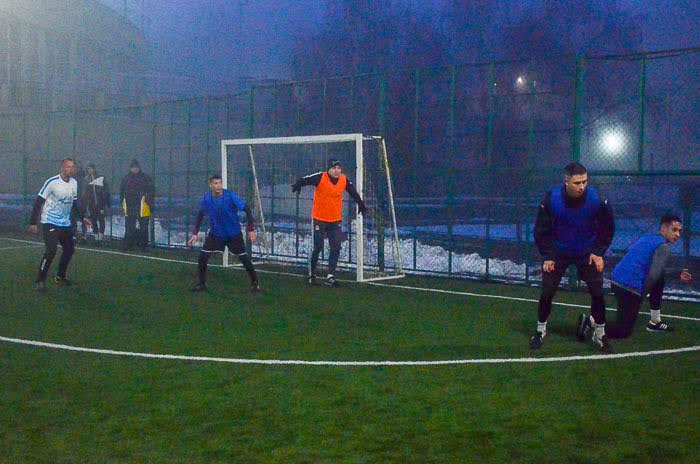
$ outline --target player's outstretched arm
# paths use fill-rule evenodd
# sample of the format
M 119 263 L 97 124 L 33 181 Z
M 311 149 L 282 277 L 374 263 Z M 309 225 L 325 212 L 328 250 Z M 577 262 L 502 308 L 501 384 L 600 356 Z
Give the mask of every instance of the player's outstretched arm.
M 304 177 L 298 178 L 294 184 L 292 184 L 292 192 L 298 194 L 300 193 L 301 187 L 310 185 L 314 186 L 318 186 L 322 177 L 323 171 L 318 173 L 312 174 Z
M 351 196 L 358 206 L 359 211 L 363 216 L 367 213 L 367 208 L 364 202 L 359 194 L 350 180 L 346 181 L 346 186 L 345 190 Z

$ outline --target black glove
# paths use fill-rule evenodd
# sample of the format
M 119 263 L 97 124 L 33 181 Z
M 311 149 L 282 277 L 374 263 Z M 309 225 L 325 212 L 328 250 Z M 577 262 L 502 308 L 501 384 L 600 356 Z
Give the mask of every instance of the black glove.
M 359 206 L 358 204 L 359 212 L 364 216 L 366 214 L 367 210 L 366 206 L 362 204 L 360 204 Z
M 299 194 L 301 190 L 301 185 L 298 183 L 296 183 L 291 186 L 293 194 L 294 193 Z

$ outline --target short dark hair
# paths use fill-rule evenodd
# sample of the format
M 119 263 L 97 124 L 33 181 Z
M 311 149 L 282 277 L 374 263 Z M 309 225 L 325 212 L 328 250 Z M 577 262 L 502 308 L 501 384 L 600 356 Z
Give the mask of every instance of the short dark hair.
M 75 161 L 71 158 L 69 157 L 67 157 L 61 160 L 61 165 L 62 165 L 66 162 L 68 161 L 73 162 Z
M 211 180 L 222 179 L 222 176 L 220 174 L 214 173 L 209 176 L 209 182 L 213 181 Z
M 683 222 L 679 216 L 677 214 L 673 213 L 666 213 L 661 217 L 660 221 L 660 225 L 669 224 L 674 223 L 672 222 L 677 222 L 682 224 Z
M 564 170 L 567 176 L 571 176 L 580 175 L 586 174 L 587 172 L 586 168 L 581 164 L 577 162 L 572 162 L 565 166 Z

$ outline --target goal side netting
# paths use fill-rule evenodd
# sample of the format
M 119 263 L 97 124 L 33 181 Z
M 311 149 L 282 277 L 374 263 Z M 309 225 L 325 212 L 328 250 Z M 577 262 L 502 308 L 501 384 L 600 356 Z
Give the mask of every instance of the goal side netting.
M 335 134 L 327 135 L 221 140 L 221 166 L 224 186 L 241 196 L 250 206 L 255 218 L 258 241 L 251 246 L 253 258 L 258 261 L 296 265 L 308 265 L 313 246 L 311 212 L 313 204 L 314 186 L 303 187 L 299 195 L 292 193 L 291 186 L 297 178 L 325 170 L 329 158 L 340 159 L 343 172 L 353 184 L 368 208 L 367 215 L 358 214 L 357 204 L 346 192 L 343 196 L 342 226 L 345 237 L 338 266 L 342 270 L 354 272 L 357 281 L 364 281 L 402 277 L 403 272 L 391 177 L 385 140 L 381 137 L 358 134 Z M 316 272 L 322 276 L 329 252 L 327 240 Z M 224 253 L 224 266 L 229 266 L 229 255 Z

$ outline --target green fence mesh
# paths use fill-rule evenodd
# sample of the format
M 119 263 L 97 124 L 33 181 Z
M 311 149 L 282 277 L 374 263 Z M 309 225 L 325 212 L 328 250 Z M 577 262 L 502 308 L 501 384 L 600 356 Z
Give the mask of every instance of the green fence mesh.
M 532 231 L 537 205 L 546 190 L 561 183 L 563 166 L 576 159 L 588 167 L 592 182 L 609 197 L 615 212 L 617 231 L 608 257 L 609 269 L 640 234 L 656 230 L 658 218 L 665 211 L 673 210 L 684 217 L 685 229 L 681 242 L 674 248 L 674 266 L 698 271 L 700 218 L 699 89 L 700 49 L 619 56 L 490 63 L 333 78 L 306 82 L 283 82 L 254 86 L 241 94 L 158 103 L 141 107 L 12 114 L 0 114 L 0 148 L 6 169 L 0 172 L 2 228 L 20 229 L 27 225 L 32 201 L 45 179 L 57 173 L 59 159 L 70 156 L 83 165 L 93 161 L 112 187 L 113 203 L 106 234 L 116 239 L 123 236 L 123 219 L 116 204 L 120 183 L 134 157 L 156 182 L 157 197 L 151 234 L 158 246 L 184 246 L 208 175 L 220 169 L 220 141 L 224 139 L 360 132 L 385 136 L 392 170 L 404 267 L 409 272 L 537 283 L 540 277 L 540 258 L 533 244 Z M 671 283 L 679 294 L 697 295 L 698 284 Z M 273 195 L 281 201 L 290 201 L 291 192 L 281 190 Z M 306 174 L 300 165 L 298 175 Z

